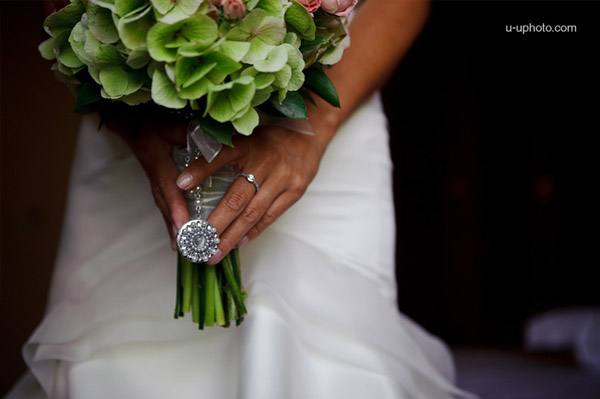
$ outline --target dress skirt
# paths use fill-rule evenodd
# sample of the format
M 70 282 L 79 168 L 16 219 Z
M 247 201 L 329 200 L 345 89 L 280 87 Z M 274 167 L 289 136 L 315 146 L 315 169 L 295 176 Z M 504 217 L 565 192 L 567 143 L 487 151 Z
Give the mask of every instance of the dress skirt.
M 445 345 L 397 311 L 394 256 L 395 226 L 392 190 L 392 165 L 389 152 L 387 123 L 378 94 L 374 95 L 342 126 L 327 150 L 318 173 L 305 195 L 261 236 L 241 249 L 243 281 L 247 291 L 248 316 L 240 327 L 198 329 L 190 320 L 173 319 L 176 273 L 176 254 L 171 248 L 162 218 L 153 202 L 148 181 L 134 156 L 117 135 L 98 129 L 98 117 L 90 116 L 83 119 L 70 184 L 67 212 L 46 315 L 22 350 L 29 369 L 7 398 L 140 399 L 234 399 L 349 399 L 450 398 L 464 395 L 453 384 L 453 364 Z

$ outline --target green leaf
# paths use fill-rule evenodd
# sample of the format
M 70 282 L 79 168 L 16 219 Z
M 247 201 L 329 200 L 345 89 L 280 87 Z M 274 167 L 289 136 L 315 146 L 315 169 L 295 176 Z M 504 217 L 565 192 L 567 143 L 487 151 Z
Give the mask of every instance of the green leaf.
M 78 68 L 84 65 L 84 64 L 77 56 L 69 44 L 68 46 L 63 49 L 58 53 L 57 58 L 58 61 L 65 66 L 71 68 Z
M 157 23 L 148 31 L 147 38 L 147 48 L 152 58 L 157 61 L 172 62 L 176 60 L 177 50 L 176 48 L 168 48 L 167 45 L 175 39 L 175 35 L 180 26 L 174 25 L 170 25 L 161 23 Z
M 75 106 L 75 112 L 80 113 L 84 113 L 92 111 L 93 105 L 102 100 L 100 93 L 100 87 L 92 82 L 83 82 L 77 89 L 77 96 Z
M 255 87 L 253 83 L 247 84 L 240 84 L 236 84 L 229 90 L 228 95 L 230 103 L 234 111 L 238 112 L 243 109 L 250 105 L 255 93 Z
M 247 0 L 246 5 L 246 9 L 249 11 L 253 10 L 257 5 L 259 1 L 260 0 Z
M 301 44 L 300 49 L 302 52 L 306 52 L 314 50 L 325 44 L 326 44 L 330 41 L 327 37 L 316 35 L 314 39 L 312 40 L 303 40 Z
M 98 66 L 114 65 L 118 65 L 123 63 L 124 59 L 122 54 L 117 50 L 117 48 L 111 45 L 101 45 L 96 49 L 95 56 L 96 62 Z
M 186 58 L 180 57 L 176 62 L 176 67 L 175 74 L 177 87 L 181 87 L 186 88 L 197 82 L 208 74 L 217 64 L 216 62 L 205 62 L 200 58 Z
M 227 56 L 237 62 L 243 59 L 250 49 L 251 44 L 247 42 L 231 41 L 225 41 L 219 47 L 220 51 L 219 52 Z
M 207 94 L 212 86 L 212 83 L 207 79 L 202 79 L 186 87 L 179 90 L 179 97 L 183 99 L 196 100 L 202 97 Z
M 96 68 L 92 66 L 88 66 L 88 68 L 87 69 L 89 74 L 95 82 L 99 85 L 101 85 L 101 83 L 99 77 L 99 69 Z
M 288 58 L 288 52 L 285 46 L 277 46 L 272 49 L 263 60 L 258 61 L 253 64 L 256 70 L 260 72 L 276 72 L 282 69 L 287 64 Z
M 51 37 L 44 41 L 38 46 L 38 50 L 43 58 L 47 60 L 53 60 L 56 58 L 54 44 L 55 46 L 54 40 L 55 39 Z
M 286 31 L 285 23 L 283 18 L 279 18 L 268 16 L 263 19 L 261 23 L 258 27 L 256 31 L 254 31 L 253 36 L 259 38 L 268 44 L 277 45 L 282 43 L 285 37 Z
M 146 66 L 150 61 L 150 57 L 148 51 L 138 50 L 133 50 L 128 56 L 126 63 L 130 67 L 134 69 L 140 69 Z
M 284 43 L 290 44 L 296 48 L 300 48 L 302 41 L 295 32 L 287 32 L 284 39 Z
M 275 77 L 273 85 L 279 88 L 286 88 L 289 83 L 292 76 L 292 70 L 290 66 L 289 65 L 285 65 L 285 67 L 279 71 L 275 73 L 274 77 L 274 79 Z
M 100 7 L 102 7 L 108 9 L 113 12 L 115 12 L 116 8 L 115 7 L 115 0 L 88 0 L 88 4 L 94 4 Z
M 175 3 L 171 0 L 151 0 L 151 2 L 154 8 L 158 13 L 163 14 L 163 15 L 168 13 L 175 5 Z
M 268 101 L 271 96 L 272 90 L 270 87 L 267 87 L 263 89 L 257 89 L 255 93 L 254 97 L 251 103 L 251 106 L 256 107 Z
M 110 98 L 118 98 L 122 96 L 131 94 L 140 89 L 144 82 L 144 77 L 143 72 L 139 71 L 129 70 L 124 67 L 118 66 L 110 66 L 100 70 L 99 77 L 103 89 Z
M 254 96 L 255 88 L 251 77 L 243 77 L 236 81 L 228 82 L 219 86 L 214 86 L 208 94 L 207 111 L 211 117 L 220 122 L 225 122 L 233 120 L 238 112 L 249 106 Z
M 184 108 L 187 102 L 184 100 L 178 97 L 175 86 L 161 69 L 156 69 L 153 75 L 151 92 L 153 101 L 159 105 L 169 108 L 179 109 Z
M 67 77 L 71 77 L 80 69 L 76 69 L 68 67 L 63 64 L 57 62 L 53 65 L 52 69 Z
M 250 107 L 247 112 L 240 117 L 236 119 L 232 122 L 237 132 L 246 135 L 250 135 L 259 124 L 259 116 L 254 108 Z
M 210 118 L 203 118 L 199 120 L 199 123 L 204 132 L 211 136 L 220 143 L 228 146 L 233 147 L 232 138 L 234 133 L 234 129 L 230 123 L 220 123 Z
M 242 62 L 249 64 L 253 64 L 257 62 L 265 59 L 269 53 L 274 47 L 273 45 L 267 44 L 259 38 L 255 38 L 250 42 L 250 46 L 248 51 L 243 58 Z
M 307 119 L 307 110 L 305 102 L 302 96 L 297 92 L 288 92 L 286 98 L 280 103 L 273 95 L 271 98 L 270 105 L 274 107 L 278 111 L 285 116 L 292 119 Z
M 83 24 L 80 22 L 73 27 L 68 40 L 71 47 L 79 59 L 87 65 L 95 64 L 95 57 L 87 53 L 85 49 L 85 43 L 87 39 L 87 34 L 92 34 L 84 29 Z M 99 43 L 94 37 L 94 41 L 99 44 Z
M 278 95 L 278 100 L 279 104 L 283 103 L 285 100 L 289 91 L 287 88 L 281 88 L 283 89 L 279 89 L 277 93 Z
M 255 76 L 254 83 L 256 88 L 259 89 L 263 89 L 268 87 L 274 82 L 275 78 L 276 77 L 272 74 L 268 73 L 260 73 Z
M 175 7 L 179 7 L 183 12 L 189 15 L 193 15 L 198 9 L 203 0 L 174 0 L 176 5 L 175 6 Z
M 87 8 L 88 24 L 87 23 L 89 29 L 100 42 L 108 44 L 117 42 L 119 39 L 118 33 L 113 21 L 111 11 L 93 4 L 89 4 Z
M 210 104 L 210 107 L 207 105 L 208 114 L 217 121 L 222 123 L 231 121 L 231 119 L 235 116 L 236 112 L 232 107 L 230 103 L 226 92 L 208 92 L 208 104 Z
M 285 17 L 285 22 L 291 27 L 303 38 L 309 40 L 314 40 L 315 38 L 316 28 L 314 20 L 310 14 L 302 5 L 295 1 L 292 1 L 291 6 L 286 10 Z
M 311 89 L 314 93 L 318 95 L 333 106 L 340 107 L 340 103 L 338 95 L 334 85 L 323 70 L 317 67 L 312 67 L 304 71 L 306 79 L 306 86 Z
M 82 15 L 85 11 L 84 5 L 78 0 L 72 2 L 65 7 L 49 15 L 44 22 L 44 27 L 49 34 L 54 37 L 62 31 L 69 31 L 76 23 L 80 21 Z
M 236 62 L 232 59 L 220 53 L 214 52 L 216 53 L 209 53 L 204 57 L 204 61 L 208 63 L 214 63 L 217 65 L 210 72 L 208 76 L 211 81 L 216 84 L 221 83 L 226 77 L 242 68 L 242 64 Z
M 174 5 L 174 7 L 164 15 L 158 18 L 159 21 L 165 23 L 169 24 L 173 24 L 185 19 L 193 15 L 198 9 L 203 0 L 170 0 Z
M 296 91 L 303 87 L 305 80 L 305 76 L 302 68 L 294 67 L 292 69 L 292 75 L 288 83 L 286 88 L 290 91 Z
M 211 18 L 204 15 L 197 15 L 195 16 L 171 25 L 163 23 L 157 23 L 148 31 L 147 40 L 148 49 L 152 58 L 158 61 L 171 62 L 176 61 L 177 48 L 183 45 L 200 46 L 207 46 L 213 43 L 217 39 L 218 31 L 217 25 Z
M 133 106 L 148 102 L 152 99 L 151 94 L 149 90 L 142 87 L 141 89 L 131 94 L 121 97 L 119 101 L 122 101 L 128 105 Z
M 283 10 L 282 5 L 282 1 L 280 0 L 259 0 L 256 6 L 256 8 L 264 10 L 264 11 L 270 15 L 276 16 L 280 16 L 282 14 Z
M 341 60 L 346 47 L 346 41 L 342 41 L 337 45 L 330 48 L 322 54 L 318 61 L 320 63 L 324 65 L 335 65 Z
M 257 8 L 250 13 L 238 24 L 229 31 L 226 36 L 227 40 L 240 41 L 251 41 L 256 38 L 260 39 L 266 44 L 277 45 L 282 43 L 286 33 L 285 21 L 281 18 L 270 16 L 263 10 Z
M 184 21 L 180 32 L 181 36 L 185 37 L 189 43 L 192 43 L 196 45 L 205 45 L 207 46 L 215 42 L 218 37 L 218 28 L 216 22 L 211 18 L 205 15 L 197 15 Z
M 123 17 L 137 9 L 147 4 L 147 0 L 115 0 L 115 7 L 114 11 L 119 17 Z
M 155 24 L 150 5 L 128 18 L 127 17 L 121 18 L 118 22 L 117 27 L 119 36 L 123 44 L 130 50 L 145 50 L 147 47 L 147 37 L 149 29 Z
M 291 77 L 286 86 L 286 89 L 290 91 L 297 91 L 303 86 L 305 81 L 305 77 L 304 73 L 305 63 L 302 54 L 298 49 L 291 45 L 286 44 L 284 45 L 288 51 L 288 64 L 291 68 L 292 73 Z

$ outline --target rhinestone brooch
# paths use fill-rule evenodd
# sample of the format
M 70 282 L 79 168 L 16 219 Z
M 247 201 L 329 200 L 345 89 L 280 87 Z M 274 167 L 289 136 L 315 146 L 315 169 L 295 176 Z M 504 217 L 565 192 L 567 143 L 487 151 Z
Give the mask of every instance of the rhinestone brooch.
M 195 219 L 189 221 L 182 226 L 177 235 L 177 244 L 180 254 L 192 262 L 198 263 L 207 262 L 217 251 L 220 240 L 217 231 L 212 225 L 207 222 L 202 220 Z

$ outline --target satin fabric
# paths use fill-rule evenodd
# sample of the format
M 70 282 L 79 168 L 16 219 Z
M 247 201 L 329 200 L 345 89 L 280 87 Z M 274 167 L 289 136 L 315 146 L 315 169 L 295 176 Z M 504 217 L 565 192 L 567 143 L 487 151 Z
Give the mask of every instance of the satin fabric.
M 464 395 L 453 385 L 454 373 L 451 359 L 445 346 L 396 310 L 394 270 L 394 215 L 387 124 L 378 95 L 373 97 L 346 122 L 329 146 L 317 176 L 301 200 L 259 237 L 241 250 L 249 314 L 240 328 L 197 330 L 191 321 L 172 318 L 175 294 L 175 253 L 171 250 L 161 217 L 154 205 L 146 177 L 133 155 L 116 136 L 97 129 L 99 120 L 91 116 L 83 121 L 71 181 L 68 206 L 47 314 L 22 350 L 30 370 L 7 397 L 15 398 L 178 398 L 319 399 L 342 398 L 448 398 Z

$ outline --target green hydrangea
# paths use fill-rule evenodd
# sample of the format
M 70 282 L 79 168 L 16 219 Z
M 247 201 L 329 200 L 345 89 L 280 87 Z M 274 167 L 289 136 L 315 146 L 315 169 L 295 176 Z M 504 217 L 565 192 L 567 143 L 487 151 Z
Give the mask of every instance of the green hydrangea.
M 245 0 L 246 15 L 238 21 L 229 21 L 209 0 L 72 0 L 70 4 L 47 18 L 43 26 L 51 37 L 39 45 L 40 55 L 49 60 L 55 60 L 55 69 L 63 76 L 94 82 L 101 97 L 110 101 L 121 101 L 131 105 L 152 101 L 161 106 L 174 109 L 190 107 L 221 123 L 232 123 L 238 133 L 249 135 L 259 123 L 257 108 L 269 101 L 281 104 L 299 98 L 288 94 L 300 90 L 305 83 L 305 69 L 315 63 L 330 64 L 337 62 L 343 50 L 342 41 L 346 34 L 343 21 L 338 17 L 317 14 L 315 19 L 298 3 L 292 0 Z

